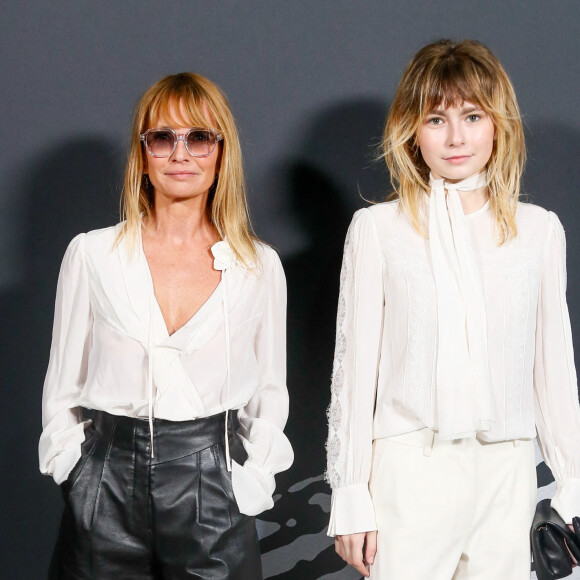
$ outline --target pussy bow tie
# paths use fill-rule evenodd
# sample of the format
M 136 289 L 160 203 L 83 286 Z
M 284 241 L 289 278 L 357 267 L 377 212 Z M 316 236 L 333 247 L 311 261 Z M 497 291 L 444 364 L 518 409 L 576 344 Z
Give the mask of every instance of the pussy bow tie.
M 477 432 L 491 429 L 494 419 L 488 363 L 486 319 L 485 304 L 482 284 L 459 194 L 476 190 L 486 186 L 486 173 L 481 173 L 457 183 L 450 183 L 430 177 L 431 189 L 429 203 L 429 243 L 437 295 L 437 321 L 436 394 L 437 398 L 436 415 L 439 437 L 443 439 L 455 439 L 474 436 Z

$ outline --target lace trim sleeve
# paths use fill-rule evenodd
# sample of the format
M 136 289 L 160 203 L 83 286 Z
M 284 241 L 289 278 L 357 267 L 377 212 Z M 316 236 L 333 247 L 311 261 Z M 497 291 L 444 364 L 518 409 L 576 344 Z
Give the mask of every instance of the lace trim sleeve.
M 326 479 L 333 489 L 353 484 L 367 483 L 370 470 L 372 451 L 372 421 L 377 382 L 384 302 L 382 268 L 382 254 L 374 218 L 369 208 L 356 212 L 346 237 L 341 272 L 337 320 L 336 341 L 331 390 L 331 401 L 327 412 L 329 427 L 327 446 L 328 457 Z
M 331 402 L 327 412 L 329 431 L 327 445 L 328 465 L 326 475 L 326 479 L 332 488 L 341 487 L 344 483 L 342 474 L 345 474 L 345 453 L 341 454 L 342 448 L 339 433 L 341 422 L 347 419 L 348 405 L 343 401 L 344 379 L 345 375 L 344 364 L 347 343 L 345 325 L 347 305 L 347 293 L 351 294 L 349 286 L 353 284 L 352 275 L 352 262 L 351 249 L 352 225 L 347 232 L 341 270 L 339 298 L 337 313 L 337 319 L 336 342 L 331 385 Z

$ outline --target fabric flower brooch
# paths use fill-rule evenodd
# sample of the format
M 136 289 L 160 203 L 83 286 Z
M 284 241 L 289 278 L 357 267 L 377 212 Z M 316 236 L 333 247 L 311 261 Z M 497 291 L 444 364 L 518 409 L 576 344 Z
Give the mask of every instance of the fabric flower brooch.
M 225 270 L 232 267 L 236 261 L 236 256 L 232 249 L 226 240 L 222 240 L 211 246 L 211 251 L 214 257 L 214 264 L 213 266 L 215 270 Z

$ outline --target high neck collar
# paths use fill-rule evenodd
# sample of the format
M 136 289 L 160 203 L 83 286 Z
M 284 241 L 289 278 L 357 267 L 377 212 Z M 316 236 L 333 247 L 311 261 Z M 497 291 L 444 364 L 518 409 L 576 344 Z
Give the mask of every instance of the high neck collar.
M 487 171 L 481 172 L 458 182 L 452 183 L 448 182 L 443 179 L 435 180 L 431 173 L 429 177 L 429 183 L 432 190 L 442 188 L 448 191 L 453 190 L 465 192 L 479 189 L 487 185 Z

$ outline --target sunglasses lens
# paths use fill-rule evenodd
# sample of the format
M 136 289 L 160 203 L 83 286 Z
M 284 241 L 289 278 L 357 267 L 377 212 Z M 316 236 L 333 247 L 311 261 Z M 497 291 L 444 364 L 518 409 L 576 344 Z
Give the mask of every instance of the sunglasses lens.
M 155 130 L 148 133 L 146 143 L 149 150 L 154 156 L 170 156 L 173 150 L 175 137 L 172 132 L 164 130 Z
M 191 131 L 187 135 L 187 147 L 190 153 L 195 156 L 206 156 L 210 155 L 215 147 L 217 141 L 216 136 L 212 131 L 196 129 Z

